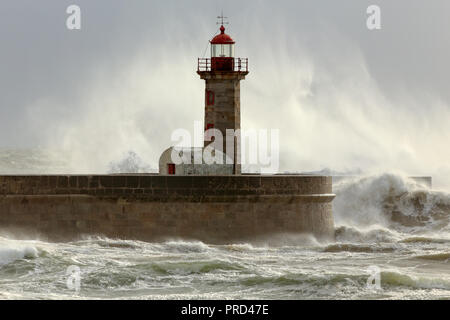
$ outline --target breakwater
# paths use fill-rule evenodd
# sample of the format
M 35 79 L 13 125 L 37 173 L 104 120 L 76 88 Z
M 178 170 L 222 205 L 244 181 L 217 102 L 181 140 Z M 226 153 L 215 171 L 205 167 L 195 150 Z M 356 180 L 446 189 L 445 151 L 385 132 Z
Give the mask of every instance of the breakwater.
M 71 240 L 87 235 L 101 235 L 113 238 L 134 239 L 148 241 L 155 241 L 171 238 L 194 239 L 210 243 L 225 243 L 242 240 L 247 242 L 262 236 L 280 233 L 308 233 L 320 238 L 334 238 L 334 227 L 332 209 L 333 194 L 331 176 L 284 175 L 194 176 L 181 176 L 137 174 L 133 175 L 70 175 L 0 176 L 0 230 L 22 237 L 35 237 L 58 241 Z

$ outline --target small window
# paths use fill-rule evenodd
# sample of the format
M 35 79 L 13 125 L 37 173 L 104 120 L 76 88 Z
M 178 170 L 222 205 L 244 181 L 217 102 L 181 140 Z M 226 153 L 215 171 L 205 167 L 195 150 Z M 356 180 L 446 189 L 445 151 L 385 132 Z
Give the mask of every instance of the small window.
M 206 90 L 206 104 L 207 106 L 211 106 L 214 105 L 214 101 L 215 97 L 214 92 L 209 90 Z
M 169 164 L 168 165 L 168 174 L 171 175 L 175 175 L 175 164 L 171 164 L 173 163 Z

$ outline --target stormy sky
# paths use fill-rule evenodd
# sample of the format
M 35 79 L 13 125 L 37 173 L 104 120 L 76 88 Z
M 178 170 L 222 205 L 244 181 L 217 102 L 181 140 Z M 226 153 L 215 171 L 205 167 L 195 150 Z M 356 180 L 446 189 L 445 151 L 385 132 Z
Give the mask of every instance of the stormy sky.
M 251 73 L 241 85 L 242 128 L 280 128 L 281 171 L 308 171 L 326 168 L 341 171 L 398 171 L 414 175 L 434 175 L 439 186 L 450 186 L 450 84 L 448 80 L 450 63 L 450 2 L 446 0 L 385 0 L 247 1 L 228 1 L 70 0 L 2 0 L 0 4 L 0 148 L 53 148 L 70 161 L 73 172 L 104 172 L 109 162 L 119 159 L 127 151 L 133 150 L 152 167 L 156 167 L 160 153 L 174 142 L 169 141 L 172 131 L 180 127 L 193 131 L 193 121 L 203 119 L 204 85 L 196 73 L 197 58 L 208 54 L 208 40 L 217 32 L 216 17 L 223 10 L 229 21 L 227 31 L 236 41 L 236 56 L 249 57 Z M 71 3 L 81 7 L 81 30 L 68 30 L 66 9 Z M 368 30 L 366 9 L 371 3 L 381 7 L 381 30 Z

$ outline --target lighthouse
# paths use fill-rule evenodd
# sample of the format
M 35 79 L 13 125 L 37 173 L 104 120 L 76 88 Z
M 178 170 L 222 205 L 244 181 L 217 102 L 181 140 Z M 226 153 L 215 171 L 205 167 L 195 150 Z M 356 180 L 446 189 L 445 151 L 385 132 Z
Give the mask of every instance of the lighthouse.
M 215 140 L 208 132 L 215 131 L 210 129 L 216 129 L 222 134 L 223 140 L 223 144 L 222 151 L 231 159 L 233 159 L 233 174 L 241 174 L 240 155 L 240 124 L 241 120 L 240 109 L 240 81 L 245 79 L 248 72 L 248 58 L 234 58 L 235 46 L 235 42 L 226 32 L 222 14 L 221 19 L 220 33 L 210 40 L 211 53 L 209 58 L 199 58 L 197 72 L 201 79 L 205 80 L 205 106 L 204 127 L 205 131 L 204 140 L 204 148 Z
M 244 80 L 248 72 L 248 58 L 238 58 L 234 57 L 235 41 L 225 32 L 224 19 L 223 15 L 217 18 L 221 19 L 219 33 L 210 40 L 210 58 L 198 58 L 197 72 L 201 79 L 205 80 L 204 132 L 203 147 L 196 147 L 186 148 L 178 146 L 173 146 L 165 150 L 161 155 L 159 161 L 159 173 L 170 175 L 240 175 L 241 171 L 240 92 L 240 81 Z M 200 162 L 195 161 L 200 158 Z M 212 162 L 208 160 L 212 158 Z

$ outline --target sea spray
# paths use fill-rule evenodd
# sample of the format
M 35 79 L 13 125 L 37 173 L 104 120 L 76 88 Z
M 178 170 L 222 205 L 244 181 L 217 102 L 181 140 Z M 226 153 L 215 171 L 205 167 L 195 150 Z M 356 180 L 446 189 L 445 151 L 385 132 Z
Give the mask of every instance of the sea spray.
M 410 232 L 443 231 L 448 231 L 450 219 L 450 194 L 444 192 L 434 191 L 412 179 L 400 175 L 387 173 L 374 176 L 348 178 L 334 185 L 334 190 L 337 196 L 333 203 L 335 218 L 335 224 L 359 228 L 364 228 L 377 226 L 393 230 Z
M 3 265 L 8 264 L 17 260 L 22 259 L 30 259 L 38 257 L 38 250 L 33 246 L 28 245 L 24 244 L 20 244 L 19 242 L 3 240 L 3 238 L 0 242 L 0 266 Z

